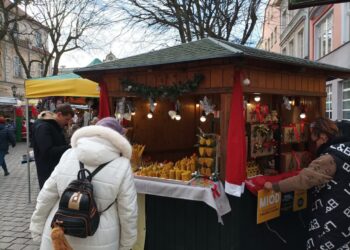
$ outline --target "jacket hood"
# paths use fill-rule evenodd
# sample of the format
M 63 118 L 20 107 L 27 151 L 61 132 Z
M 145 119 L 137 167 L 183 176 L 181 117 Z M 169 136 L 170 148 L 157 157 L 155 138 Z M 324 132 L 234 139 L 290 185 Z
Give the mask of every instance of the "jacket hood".
M 78 129 L 73 135 L 71 139 L 71 143 L 72 147 L 76 152 L 79 160 L 85 164 L 95 166 L 115 159 L 121 156 L 121 155 L 129 159 L 131 158 L 132 148 L 128 140 L 123 136 L 117 132 L 112 129 L 106 127 L 100 126 L 96 126 L 92 125 Z

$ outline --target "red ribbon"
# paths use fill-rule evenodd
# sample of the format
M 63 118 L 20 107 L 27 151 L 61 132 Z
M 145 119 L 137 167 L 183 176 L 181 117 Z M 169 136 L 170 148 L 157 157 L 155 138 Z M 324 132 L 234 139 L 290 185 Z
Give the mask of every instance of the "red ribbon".
M 268 105 L 262 105 L 261 108 L 261 110 L 265 118 L 269 113 L 269 109 Z
M 292 156 L 295 160 L 297 164 L 297 170 L 300 170 L 301 168 L 301 166 L 300 168 L 301 164 L 300 160 L 297 155 L 295 151 L 292 151 Z
M 302 121 L 300 125 L 300 129 L 301 133 L 304 133 L 304 129 L 305 123 Z
M 261 113 L 261 106 L 259 102 L 258 105 L 257 103 L 255 107 L 255 111 L 257 118 L 257 119 L 259 122 L 263 122 L 263 117 Z
M 300 141 L 300 136 L 298 130 L 296 126 L 296 124 L 292 124 L 293 129 L 294 133 L 294 135 L 297 141 Z
M 211 188 L 214 198 L 215 199 L 219 197 L 220 197 L 220 193 L 219 193 L 217 184 L 213 184 L 213 186 Z

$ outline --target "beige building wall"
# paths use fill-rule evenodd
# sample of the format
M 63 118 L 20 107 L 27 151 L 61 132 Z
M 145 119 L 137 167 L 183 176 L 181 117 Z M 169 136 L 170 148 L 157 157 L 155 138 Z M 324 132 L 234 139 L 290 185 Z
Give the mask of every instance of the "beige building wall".
M 24 95 L 24 82 L 27 77 L 23 68 L 21 65 L 20 60 L 10 39 L 7 35 L 4 40 L 0 41 L 0 96 L 13 96 L 11 88 L 14 84 L 17 88 L 17 96 L 20 97 Z M 47 46 L 48 31 L 45 27 L 33 20 L 29 19 L 27 20 L 23 20 L 18 23 L 18 40 L 20 53 L 26 61 L 26 65 L 28 65 L 30 61 L 35 60 L 41 61 L 44 55 L 44 51 L 43 47 Z M 31 65 L 31 77 L 38 77 L 42 76 L 42 65 L 38 62 L 33 62 Z
M 280 43 L 280 9 L 278 5 L 280 1 L 276 0 L 270 0 L 267 5 L 266 10 L 265 8 L 265 13 L 262 37 L 257 47 L 261 49 L 273 52 L 279 53 L 281 52 Z

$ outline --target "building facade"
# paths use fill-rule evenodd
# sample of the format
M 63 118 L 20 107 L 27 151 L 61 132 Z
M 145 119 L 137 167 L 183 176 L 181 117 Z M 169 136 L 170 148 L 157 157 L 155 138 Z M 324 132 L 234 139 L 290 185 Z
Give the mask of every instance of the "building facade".
M 349 58 L 350 52 L 350 2 L 337 4 L 314 7 L 310 9 L 310 55 L 312 59 L 324 63 L 350 68 L 350 62 Z M 326 114 L 328 117 L 334 120 L 341 120 L 343 119 L 350 120 L 350 79 L 335 79 L 327 82 L 327 91 Z
M 307 59 L 309 58 L 308 33 L 309 33 L 308 24 L 309 20 L 308 9 L 304 9 L 288 10 L 288 0 L 281 0 L 279 6 L 280 12 L 281 28 L 281 34 L 280 41 L 281 53 L 285 55 L 293 56 Z
M 269 1 L 265 10 L 264 21 L 262 36 L 257 46 L 257 48 L 277 53 L 281 53 L 280 46 L 280 17 L 279 2 L 281 1 L 275 0 L 269 0 Z
M 31 77 L 39 77 L 43 75 L 44 69 L 44 64 L 40 63 L 45 55 L 45 51 L 44 48 L 47 48 L 48 34 L 47 28 L 29 17 L 19 21 L 11 27 L 12 31 L 16 37 L 18 46 L 18 50 L 28 66 L 31 61 L 30 73 Z M 20 58 L 16 52 L 14 45 L 8 34 L 0 43 L 0 96 L 13 96 L 13 90 L 16 90 L 16 97 L 21 98 L 24 94 L 24 81 L 26 77 Z M 0 13 L 0 23 L 4 22 L 2 13 Z
M 324 63 L 343 67 L 350 68 L 350 61 L 347 56 L 350 55 L 350 3 L 331 4 L 308 8 L 292 10 L 288 10 L 288 0 L 274 1 L 275 11 L 279 11 L 279 17 L 272 21 L 264 23 L 264 30 L 270 30 L 274 27 L 270 27 L 272 22 L 280 21 L 280 34 L 278 48 L 274 48 L 276 52 L 279 49 L 281 54 L 302 58 L 313 60 Z M 350 80 L 346 79 L 330 79 L 327 84 L 326 116 L 334 120 L 338 120 L 345 119 L 350 120 Z M 267 41 L 263 31 L 262 39 L 258 46 L 263 49 L 267 50 L 262 44 Z M 270 3 L 266 8 L 265 15 L 269 12 L 266 11 L 271 8 Z

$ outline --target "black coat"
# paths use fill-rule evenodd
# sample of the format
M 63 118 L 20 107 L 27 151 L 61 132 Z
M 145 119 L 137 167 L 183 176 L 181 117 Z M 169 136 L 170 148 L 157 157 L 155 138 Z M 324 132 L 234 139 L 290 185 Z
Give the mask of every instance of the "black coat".
M 64 137 L 63 130 L 55 120 L 38 120 L 34 123 L 33 128 L 32 144 L 33 146 L 35 159 L 40 189 L 41 189 L 45 182 L 51 174 L 58 163 L 60 159 L 63 154 L 69 147 Z
M 9 145 L 10 144 L 11 144 L 13 148 L 16 144 L 15 138 L 13 132 L 6 128 L 4 124 L 0 124 L 0 151 L 7 153 L 8 153 Z

